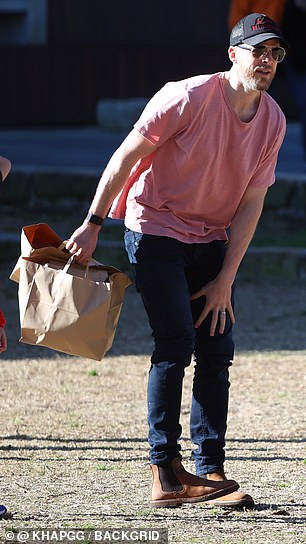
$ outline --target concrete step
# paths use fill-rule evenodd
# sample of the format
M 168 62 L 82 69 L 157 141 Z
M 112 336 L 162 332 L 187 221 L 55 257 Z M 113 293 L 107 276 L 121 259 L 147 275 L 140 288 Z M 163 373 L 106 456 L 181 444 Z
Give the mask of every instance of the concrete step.
M 302 248 L 282 247 L 268 246 L 270 247 L 262 247 L 250 246 L 239 270 L 238 276 L 241 279 L 249 281 L 255 281 L 274 278 L 306 281 L 306 249 Z M 100 261 L 117 267 L 128 272 L 131 272 L 127 259 L 122 240 L 107 240 L 103 239 L 98 241 L 95 258 Z M 17 260 L 20 253 L 20 234 L 9 232 L 0 232 L 0 262 L 4 262 Z
M 93 172 L 86 170 L 75 172 L 71 172 L 63 170 L 59 171 L 49 171 L 38 169 L 33 169 L 13 170 L 5 184 L 1 202 L 9 204 L 15 204 L 21 201 L 28 209 L 38 204 L 48 208 L 56 204 L 60 206 L 70 199 L 72 203 L 75 201 L 91 200 L 96 188 L 98 181 L 98 177 Z M 294 206 L 298 206 L 306 208 L 306 173 L 296 173 L 281 171 L 276 173 L 276 182 L 268 191 L 265 204 L 266 207 L 282 208 Z
M 39 167 L 15 168 L 10 175 L 1 200 L 0 231 L 0 262 L 10 257 L 14 259 L 18 257 L 19 251 L 20 230 L 23 225 L 41 222 L 47 222 L 64 239 L 79 225 L 86 213 L 96 188 L 98 179 L 97 175 L 92 171 L 78 167 L 76 172 L 62 168 L 61 170 Z M 239 275 L 251 280 L 264 277 L 283 277 L 302 280 L 306 278 L 305 248 L 279 247 L 255 247 L 251 246 L 240 268 Z M 296 173 L 289 171 L 278 171 L 276 184 L 269 189 L 265 203 L 264 213 L 274 214 L 305 225 L 306 199 L 306 173 Z M 111 240 L 103 238 L 98 243 L 97 252 L 100 257 L 96 257 L 99 261 L 106 254 L 108 259 L 119 259 L 121 266 L 128 266 L 123 248 L 122 231 Z M 115 224 L 111 219 L 105 222 L 105 228 Z M 271 229 L 271 220 L 267 228 Z M 108 263 L 116 266 L 116 262 Z

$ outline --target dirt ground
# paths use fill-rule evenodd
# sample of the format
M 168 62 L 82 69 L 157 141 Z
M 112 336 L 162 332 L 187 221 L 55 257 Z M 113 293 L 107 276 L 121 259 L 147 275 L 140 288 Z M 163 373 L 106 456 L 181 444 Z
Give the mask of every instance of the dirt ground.
M 78 528 L 88 531 L 101 528 L 142 528 L 156 530 L 167 529 L 169 542 L 184 544 L 280 544 L 305 543 L 305 450 L 303 446 L 305 403 L 306 309 L 306 282 L 292 284 L 283 282 L 240 285 L 237 290 L 235 338 L 236 342 L 236 356 L 231 371 L 231 391 L 228 427 L 226 473 L 238 480 L 242 488 L 254 497 L 256 505 L 253 510 L 245 511 L 212 507 L 203 503 L 175 509 L 150 509 L 148 505 L 151 476 L 148 460 L 146 409 L 146 385 L 152 341 L 141 305 L 133 286 L 128 289 L 114 345 L 102 362 L 67 356 L 45 349 L 18 343 L 19 331 L 16 292 L 16 286 L 6 280 L 7 275 L 4 269 L 0 275 L 1 305 L 8 318 L 9 350 L 0 358 L 0 463 L 0 501 L 10 508 L 11 518 L 0 521 L 0 543 L 5 541 L 4 532 L 44 528 Z M 181 420 L 183 430 L 181 442 L 184 464 L 189 471 L 195 470 L 190 458 L 192 446 L 188 437 L 190 395 L 193 369 L 192 364 L 186 371 Z

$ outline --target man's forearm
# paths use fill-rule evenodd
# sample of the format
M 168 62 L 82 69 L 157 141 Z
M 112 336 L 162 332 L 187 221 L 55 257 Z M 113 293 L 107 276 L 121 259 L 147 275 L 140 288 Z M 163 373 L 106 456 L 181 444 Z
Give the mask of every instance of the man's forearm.
M 264 196 L 253 201 L 246 202 L 240 206 L 231 224 L 229 240 L 227 250 L 222 269 L 218 277 L 231 284 L 233 283 L 240 265 L 254 235 L 263 208 Z
M 132 169 L 139 159 L 149 155 L 154 149 L 153 145 L 135 130 L 131 132 L 112 156 L 105 169 L 100 179 L 94 198 L 90 207 L 91 212 L 104 218 L 108 212 L 114 200 L 122 189 Z
M 82 224 L 74 231 L 67 242 L 66 247 L 70 252 L 76 256 L 78 262 L 86 264 L 96 248 L 97 241 L 102 222 L 106 216 L 115 198 L 120 192 L 124 185 L 134 165 L 136 165 L 137 161 L 153 152 L 155 146 L 147 140 L 136 131 L 132 130 L 111 158 L 101 177 L 94 197 L 90 207 L 89 212 Z M 94 218 L 91 216 L 99 216 Z
M 104 171 L 97 186 L 96 192 L 90 207 L 91 212 L 104 218 L 107 214 L 114 200 L 123 187 L 129 175 L 131 168 L 131 164 L 117 159 L 118 152 L 115 152 Z

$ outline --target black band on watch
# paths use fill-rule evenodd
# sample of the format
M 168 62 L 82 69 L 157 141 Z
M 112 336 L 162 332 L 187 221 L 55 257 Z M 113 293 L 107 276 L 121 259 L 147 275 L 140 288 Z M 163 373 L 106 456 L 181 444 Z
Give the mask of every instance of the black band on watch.
M 90 223 L 92 223 L 101 226 L 104 220 L 103 218 L 97 215 L 93 214 L 91 214 L 90 211 L 87 215 L 86 220 Z

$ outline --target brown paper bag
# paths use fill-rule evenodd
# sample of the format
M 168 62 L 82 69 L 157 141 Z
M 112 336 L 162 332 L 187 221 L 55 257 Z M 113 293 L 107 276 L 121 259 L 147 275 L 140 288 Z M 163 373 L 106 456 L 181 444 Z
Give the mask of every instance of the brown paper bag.
M 69 259 L 70 253 L 64 248 L 62 239 L 45 223 L 41 223 L 22 227 L 21 234 L 21 254 L 10 276 L 10 279 L 18 283 L 19 281 L 19 271 L 24 258 L 32 258 L 34 262 L 45 263 L 52 259 L 61 261 L 65 263 Z
M 23 248 L 29 255 L 19 259 L 10 277 L 19 283 L 18 293 L 21 329 L 21 342 L 44 346 L 73 355 L 82 356 L 100 361 L 112 345 L 117 327 L 126 288 L 132 283 L 127 276 L 113 267 L 104 265 L 93 260 L 87 268 L 72 261 L 70 254 L 60 248 L 62 241 L 53 237 L 53 243 L 59 243 L 58 247 L 48 246 L 48 239 L 39 237 L 39 243 L 45 244 L 43 248 L 35 247 L 37 238 L 27 237 L 27 233 L 32 234 L 34 230 L 41 230 L 40 226 L 23 227 Z M 44 225 L 43 230 L 46 235 L 47 230 Z

